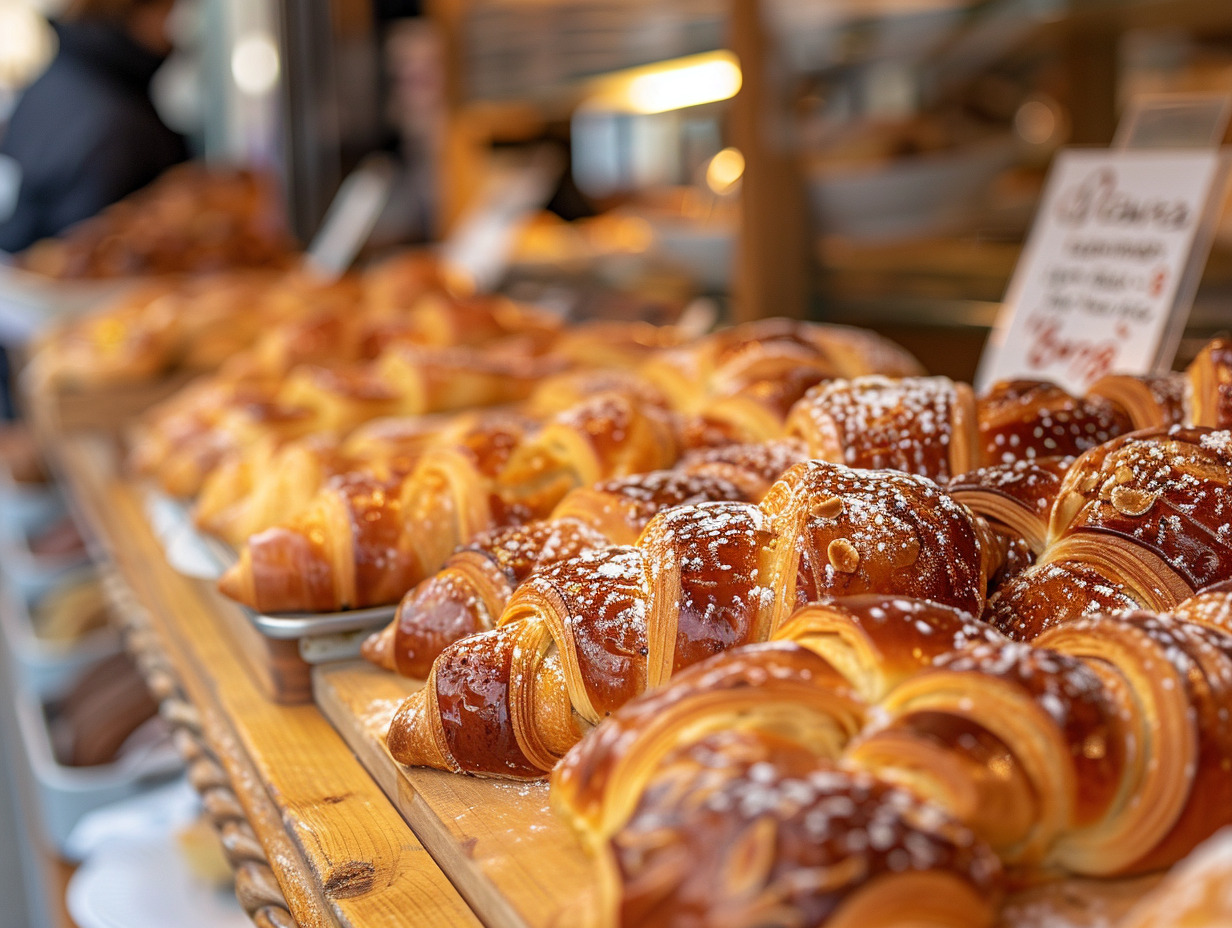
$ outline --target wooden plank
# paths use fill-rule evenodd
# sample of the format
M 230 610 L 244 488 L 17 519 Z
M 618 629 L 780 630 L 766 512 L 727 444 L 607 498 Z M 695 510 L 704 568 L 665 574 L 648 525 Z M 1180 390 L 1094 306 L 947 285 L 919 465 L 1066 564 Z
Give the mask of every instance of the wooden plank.
M 384 732 L 404 698 L 421 685 L 358 661 L 315 668 L 313 673 L 316 702 L 365 765 L 483 921 L 492 928 L 517 928 L 577 924 L 570 912 L 583 905 L 595 876 L 582 844 L 568 826 L 549 809 L 547 783 L 529 783 L 465 777 L 423 768 L 406 768 L 394 762 L 384 745 Z
M 523 783 L 473 778 L 396 764 L 384 746 L 384 734 L 401 701 L 422 685 L 357 661 L 314 668 L 315 700 L 485 923 L 493 928 L 555 926 L 581 923 L 575 913 L 584 910 L 596 878 L 583 846 L 571 829 L 549 809 L 546 783 Z M 1149 876 L 1129 881 L 1070 880 L 1022 891 L 1009 899 L 1000 928 L 1105 928 L 1116 923 L 1159 877 Z
M 139 493 L 117 475 L 114 444 L 98 435 L 55 436 L 53 450 L 82 514 L 141 605 L 149 611 L 154 630 L 188 697 L 199 713 L 206 738 L 225 770 L 266 853 L 291 910 L 301 925 L 358 928 L 385 924 L 478 925 L 473 914 L 334 730 L 313 706 L 281 706 L 267 699 L 221 626 L 215 600 L 201 583 L 175 573 L 165 563 L 158 543 L 147 526 Z

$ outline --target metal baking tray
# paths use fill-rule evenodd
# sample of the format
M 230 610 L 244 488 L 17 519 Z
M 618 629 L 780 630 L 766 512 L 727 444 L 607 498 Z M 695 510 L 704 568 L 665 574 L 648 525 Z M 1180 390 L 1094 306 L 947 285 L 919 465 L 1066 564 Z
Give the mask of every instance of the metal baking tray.
M 395 616 L 396 604 L 325 613 L 289 613 L 263 614 L 237 603 L 257 630 L 269 638 L 284 640 L 301 639 L 301 655 L 311 664 L 359 655 L 359 645 L 367 633 L 388 623 Z M 199 531 L 192 520 L 190 503 L 170 497 L 156 487 L 146 487 L 144 494 L 146 518 L 163 547 L 169 564 L 180 573 L 204 580 L 215 581 L 239 558 L 234 549 L 224 542 Z M 311 644 L 304 643 L 306 639 L 313 639 Z

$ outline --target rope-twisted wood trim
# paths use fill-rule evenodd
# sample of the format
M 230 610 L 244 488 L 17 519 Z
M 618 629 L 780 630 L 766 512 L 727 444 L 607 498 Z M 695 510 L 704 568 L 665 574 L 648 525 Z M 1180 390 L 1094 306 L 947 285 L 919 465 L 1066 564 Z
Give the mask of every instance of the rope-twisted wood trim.
M 159 704 L 160 714 L 172 728 L 172 741 L 187 765 L 188 780 L 199 795 L 223 846 L 224 853 L 234 872 L 236 897 L 257 928 L 298 928 L 277 879 L 225 771 L 204 737 L 199 711 L 186 697 L 175 671 L 163 653 L 147 612 L 116 570 L 103 563 L 99 568 L 109 609 L 119 626 L 126 646 Z

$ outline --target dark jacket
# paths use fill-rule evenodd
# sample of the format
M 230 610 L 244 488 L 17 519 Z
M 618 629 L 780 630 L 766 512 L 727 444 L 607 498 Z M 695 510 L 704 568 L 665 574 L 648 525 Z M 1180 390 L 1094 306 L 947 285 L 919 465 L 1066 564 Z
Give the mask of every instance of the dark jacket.
M 165 169 L 187 157 L 184 139 L 163 124 L 149 98 L 149 82 L 163 59 L 133 40 L 120 27 L 97 23 L 56 24 L 60 50 L 47 70 L 22 94 L 0 144 L 0 152 L 16 160 L 22 173 L 15 213 L 0 224 L 0 250 L 14 252 L 90 216 L 150 182 Z

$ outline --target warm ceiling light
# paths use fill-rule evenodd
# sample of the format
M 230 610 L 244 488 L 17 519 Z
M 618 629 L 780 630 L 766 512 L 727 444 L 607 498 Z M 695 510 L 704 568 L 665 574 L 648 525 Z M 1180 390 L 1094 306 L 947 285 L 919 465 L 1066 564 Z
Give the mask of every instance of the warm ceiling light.
M 672 60 L 608 75 L 597 83 L 595 95 L 586 101 L 583 108 L 637 114 L 655 114 L 718 102 L 732 97 L 741 89 L 742 75 L 737 58 L 729 51 L 717 51 Z
M 629 82 L 628 97 L 630 107 L 635 113 L 654 114 L 731 99 L 739 90 L 742 82 L 741 68 L 733 61 L 720 59 L 665 67 L 662 71 L 643 74 L 635 77 Z

